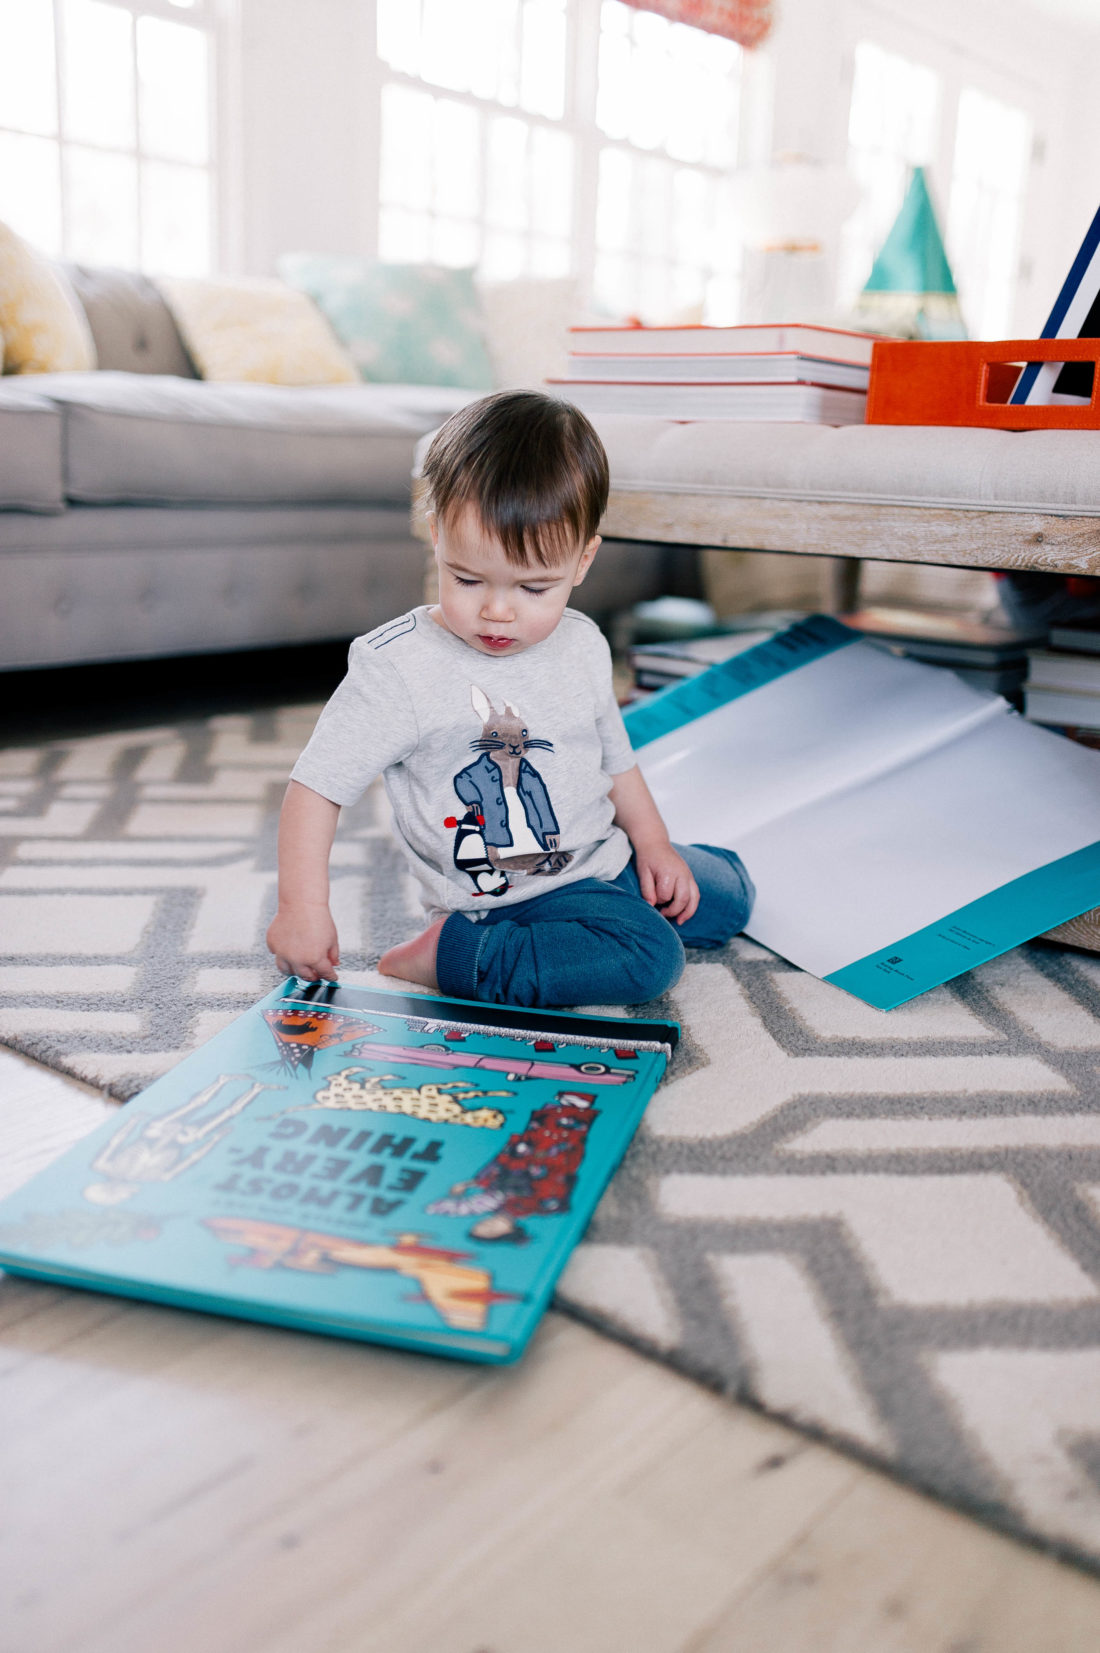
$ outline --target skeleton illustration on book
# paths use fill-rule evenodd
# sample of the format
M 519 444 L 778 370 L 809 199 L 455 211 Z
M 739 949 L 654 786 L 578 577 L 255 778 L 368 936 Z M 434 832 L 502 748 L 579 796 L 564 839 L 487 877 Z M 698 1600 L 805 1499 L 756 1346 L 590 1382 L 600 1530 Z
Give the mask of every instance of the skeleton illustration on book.
M 469 1236 L 483 1242 L 527 1243 L 531 1236 L 518 1219 L 567 1213 L 584 1156 L 589 1131 L 598 1117 L 595 1092 L 559 1091 L 554 1101 L 533 1111 L 523 1132 L 512 1136 L 494 1157 L 470 1179 L 452 1185 L 449 1194 L 424 1207 L 430 1215 L 476 1216 Z
M 144 1185 L 169 1182 L 191 1168 L 231 1131 L 233 1121 L 262 1091 L 284 1089 L 262 1083 L 245 1074 L 222 1074 L 209 1086 L 174 1109 L 158 1117 L 130 1113 L 92 1162 L 92 1169 L 109 1180 L 88 1184 L 83 1197 L 97 1204 L 115 1205 L 129 1198 Z M 231 1100 L 221 1101 L 224 1088 L 238 1084 L 247 1087 Z M 211 1112 L 203 1111 L 217 1103 Z

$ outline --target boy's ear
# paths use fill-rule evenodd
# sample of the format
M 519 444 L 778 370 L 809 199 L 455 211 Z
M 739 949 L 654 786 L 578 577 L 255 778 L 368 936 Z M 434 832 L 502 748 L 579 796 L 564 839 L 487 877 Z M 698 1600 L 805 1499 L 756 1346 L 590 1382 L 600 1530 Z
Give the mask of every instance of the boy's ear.
M 595 535 L 587 544 L 580 560 L 573 583 L 574 587 L 582 582 L 589 569 L 602 542 L 601 536 Z
M 435 511 L 428 511 L 425 518 L 427 523 L 431 537 L 433 549 L 438 549 L 438 521 Z

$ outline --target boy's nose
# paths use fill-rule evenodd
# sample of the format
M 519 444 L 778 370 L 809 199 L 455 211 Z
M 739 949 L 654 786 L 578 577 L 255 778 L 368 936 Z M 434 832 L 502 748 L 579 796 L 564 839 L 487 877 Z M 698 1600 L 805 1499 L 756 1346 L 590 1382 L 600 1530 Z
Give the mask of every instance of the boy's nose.
M 511 601 L 505 593 L 489 590 L 486 594 L 481 612 L 484 618 L 499 621 L 509 620 L 513 617 Z

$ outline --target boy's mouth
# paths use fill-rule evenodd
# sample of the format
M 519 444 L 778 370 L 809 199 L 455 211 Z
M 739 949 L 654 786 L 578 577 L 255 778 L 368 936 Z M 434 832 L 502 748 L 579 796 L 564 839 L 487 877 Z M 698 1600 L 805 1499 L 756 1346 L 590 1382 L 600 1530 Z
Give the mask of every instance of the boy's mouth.
M 513 643 L 514 639 L 508 637 L 479 634 L 478 639 L 485 647 L 496 650 L 501 650 L 508 647 Z

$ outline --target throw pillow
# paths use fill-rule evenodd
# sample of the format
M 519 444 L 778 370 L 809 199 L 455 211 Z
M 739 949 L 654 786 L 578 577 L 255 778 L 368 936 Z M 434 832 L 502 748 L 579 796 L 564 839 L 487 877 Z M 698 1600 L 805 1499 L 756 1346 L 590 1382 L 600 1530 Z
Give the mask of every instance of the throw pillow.
M 4 372 L 8 374 L 90 370 L 96 367 L 95 349 L 87 320 L 66 281 L 48 260 L 6 225 L 0 222 L 0 333 L 4 340 Z
M 347 349 L 363 378 L 376 382 L 453 386 L 486 390 L 492 387 L 492 370 L 486 350 L 472 270 L 423 265 L 384 264 L 353 256 L 290 254 L 278 259 L 279 274 L 314 299 Z
M 479 282 L 478 287 L 485 319 L 486 339 L 496 388 L 539 388 L 549 379 L 568 375 L 569 327 L 582 319 L 578 282 L 572 277 L 559 278 L 521 278 L 507 281 Z
M 159 278 L 157 283 L 175 319 L 188 352 L 204 379 L 226 382 L 253 381 L 286 385 L 315 385 L 359 382 L 354 366 L 318 310 L 304 294 L 278 280 L 263 278 L 224 277 L 207 279 Z
M 196 378 L 195 370 L 187 355 L 178 329 L 165 301 L 150 278 L 134 271 L 67 264 L 62 267 L 82 306 L 89 323 L 100 369 Z

